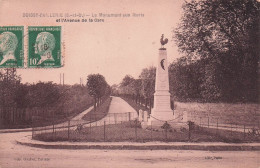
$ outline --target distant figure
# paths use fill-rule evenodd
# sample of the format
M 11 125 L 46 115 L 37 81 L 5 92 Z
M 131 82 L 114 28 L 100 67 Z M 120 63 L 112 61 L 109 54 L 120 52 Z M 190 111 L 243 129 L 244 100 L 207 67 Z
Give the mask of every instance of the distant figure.
M 166 37 L 164 40 L 164 34 L 162 34 L 160 41 L 162 46 L 160 47 L 163 48 L 164 48 L 164 45 L 168 43 L 168 39 Z
M 15 51 L 17 47 L 18 43 L 18 40 L 15 34 L 11 32 L 2 32 L 4 33 L 0 34 L 0 51 L 3 55 L 3 57 L 0 63 L 1 66 L 3 64 L 9 60 L 16 60 L 15 55 Z
M 82 124 L 78 124 L 76 130 L 74 131 L 79 132 L 81 132 L 83 128 L 83 125 Z
M 49 61 L 54 61 L 54 59 L 52 55 L 52 51 L 54 50 L 55 46 L 55 39 L 54 35 L 48 32 L 42 32 L 40 33 L 39 33 L 36 39 L 35 45 L 34 46 L 35 50 L 35 54 L 39 54 L 41 58 L 38 62 L 37 65 L 39 65 L 43 63 L 43 62 L 48 60 Z
M 175 107 L 174 106 L 174 102 L 175 101 L 171 100 L 171 108 L 173 111 Z

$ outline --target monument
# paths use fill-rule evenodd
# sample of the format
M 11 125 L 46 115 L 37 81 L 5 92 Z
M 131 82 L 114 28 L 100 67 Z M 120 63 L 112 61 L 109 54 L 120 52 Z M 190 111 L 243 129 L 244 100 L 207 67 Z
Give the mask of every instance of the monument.
M 172 111 L 170 102 L 169 81 L 168 68 L 167 55 L 167 51 L 165 47 L 164 49 L 164 45 L 168 43 L 168 38 L 164 39 L 164 35 L 162 33 L 161 39 L 160 41 L 162 46 L 159 50 L 158 63 L 157 62 L 156 77 L 155 89 L 154 98 L 154 106 L 151 112 L 151 113 L 150 117 L 148 121 L 148 125 L 151 125 L 151 122 L 156 121 L 167 121 L 173 119 L 174 119 L 173 109 Z

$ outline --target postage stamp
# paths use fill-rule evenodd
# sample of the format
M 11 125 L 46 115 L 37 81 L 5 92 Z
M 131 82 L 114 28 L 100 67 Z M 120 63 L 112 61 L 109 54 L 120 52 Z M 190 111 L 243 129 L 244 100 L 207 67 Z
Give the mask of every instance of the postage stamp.
M 61 47 L 61 26 L 29 26 L 28 29 L 28 63 L 27 63 L 29 68 L 36 67 L 50 68 L 55 67 L 60 67 L 62 66 Z
M 15 68 L 24 66 L 24 43 L 23 39 L 24 35 L 24 27 L 22 26 L 2 26 L 4 27 L 0 27 L 0 68 L 10 68 L 15 67 Z

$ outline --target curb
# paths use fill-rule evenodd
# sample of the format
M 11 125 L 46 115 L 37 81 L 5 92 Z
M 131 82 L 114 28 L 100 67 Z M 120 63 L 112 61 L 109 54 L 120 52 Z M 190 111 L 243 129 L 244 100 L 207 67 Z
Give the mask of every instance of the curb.
M 19 129 L 10 130 L 12 129 L 4 130 L 0 130 L 0 134 L 8 133 L 12 133 L 23 132 L 32 132 L 32 128 L 27 129 L 29 130 L 23 129 L 19 130 Z
M 126 145 L 115 145 L 117 144 L 109 145 L 84 145 L 79 145 L 75 144 L 63 145 L 41 144 L 37 143 L 21 142 L 16 140 L 16 143 L 22 145 L 39 148 L 48 149 L 73 149 L 71 150 L 80 149 L 88 149 L 109 150 L 193 150 L 214 151 L 260 151 L 260 145 L 253 146 L 251 145 L 202 145 L 198 144 L 190 145 L 189 144 L 185 145 L 163 145 L 165 144 L 160 145 L 156 144 L 157 145 L 130 145 L 132 144 Z

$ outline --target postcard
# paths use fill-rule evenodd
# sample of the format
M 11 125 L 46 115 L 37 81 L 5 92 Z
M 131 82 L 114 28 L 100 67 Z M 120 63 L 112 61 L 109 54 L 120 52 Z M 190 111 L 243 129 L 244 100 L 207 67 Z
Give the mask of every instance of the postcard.
M 241 167 L 254 168 L 259 167 L 260 135 L 260 117 L 259 92 L 260 88 L 259 33 L 259 13 L 260 3 L 256 0 L 225 1 L 219 0 L 103 0 L 66 0 L 62 1 L 56 0 L 0 0 L 0 168 L 35 167 L 58 167 L 63 168 L 86 167 L 106 168 L 117 167 L 165 168 L 200 167 Z

